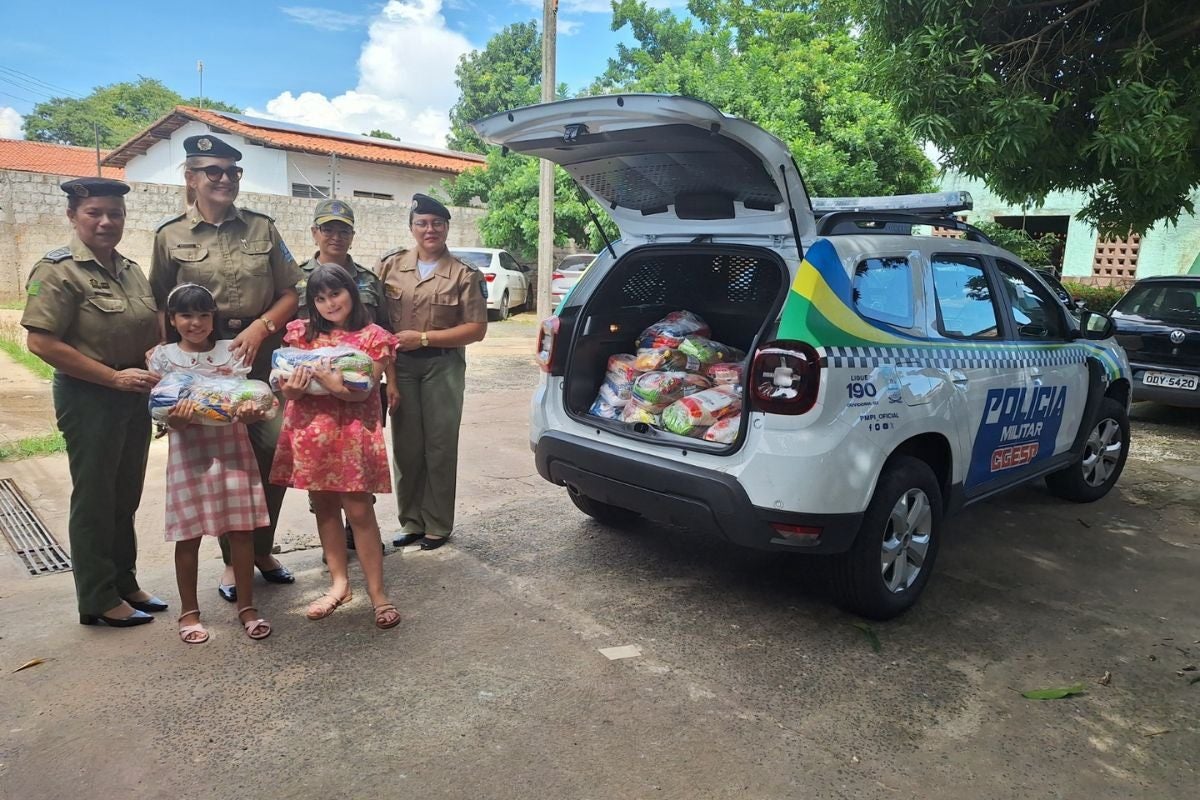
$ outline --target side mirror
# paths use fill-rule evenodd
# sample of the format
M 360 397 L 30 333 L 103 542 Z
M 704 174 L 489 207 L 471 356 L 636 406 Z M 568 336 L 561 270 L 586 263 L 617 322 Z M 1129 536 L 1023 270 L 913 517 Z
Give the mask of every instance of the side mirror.
M 1098 312 L 1083 310 L 1079 319 L 1080 331 L 1079 338 L 1090 340 L 1102 340 L 1110 338 L 1116 329 L 1113 320 L 1106 315 Z

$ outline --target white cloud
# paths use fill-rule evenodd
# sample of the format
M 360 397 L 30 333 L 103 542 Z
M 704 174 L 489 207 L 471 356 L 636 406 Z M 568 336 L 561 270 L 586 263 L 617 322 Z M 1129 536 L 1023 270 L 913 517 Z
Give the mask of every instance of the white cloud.
M 23 138 L 23 116 L 11 107 L 0 107 L 0 138 L 19 139 Z
M 366 21 L 363 16 L 323 8 L 303 6 L 284 6 L 279 9 L 296 22 L 326 31 L 342 31 L 362 25 Z
M 579 32 L 583 24 L 581 21 L 569 20 L 558 18 L 556 27 L 557 33 L 562 36 L 572 36 Z
M 247 109 L 245 113 L 308 125 L 359 133 L 378 128 L 392 133 L 403 141 L 443 147 L 449 128 L 448 110 L 458 99 L 454 70 L 460 56 L 473 49 L 465 35 L 448 29 L 442 12 L 443 0 L 389 0 L 369 25 L 367 42 L 363 46 L 358 63 L 358 86 L 333 98 L 314 92 L 285 92 L 267 102 L 264 110 Z

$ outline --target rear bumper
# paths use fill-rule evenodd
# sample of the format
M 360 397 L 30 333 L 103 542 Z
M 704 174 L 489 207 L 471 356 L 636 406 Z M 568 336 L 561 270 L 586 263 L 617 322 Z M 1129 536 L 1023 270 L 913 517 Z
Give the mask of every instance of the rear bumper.
M 556 432 L 547 432 L 538 439 L 534 450 L 537 469 L 544 479 L 595 500 L 637 512 L 651 520 L 718 535 L 734 544 L 757 549 L 814 553 L 836 553 L 850 549 L 861 523 L 861 514 L 813 514 L 778 511 L 754 506 L 737 479 L 723 473 L 642 454 Z M 772 527 L 772 523 L 821 529 L 820 536 L 784 537 Z
M 1200 375 L 1200 369 L 1168 367 L 1151 364 L 1131 362 L 1132 380 L 1132 396 L 1135 401 L 1151 401 L 1178 407 L 1200 407 L 1200 389 L 1192 390 L 1144 385 L 1143 380 L 1145 371 L 1165 372 L 1163 373 Z

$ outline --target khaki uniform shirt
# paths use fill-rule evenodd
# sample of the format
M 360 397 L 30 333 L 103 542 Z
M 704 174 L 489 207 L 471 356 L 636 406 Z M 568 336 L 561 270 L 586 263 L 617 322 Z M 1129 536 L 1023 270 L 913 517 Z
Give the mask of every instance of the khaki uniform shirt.
M 373 321 L 390 332 L 392 331 L 387 307 L 383 300 L 384 295 L 382 285 L 377 275 L 369 269 L 360 265 L 352 260 L 354 275 L 361 300 L 367 307 Z M 307 279 L 320 264 L 315 253 L 312 259 L 300 266 L 303 276 L 295 287 L 299 295 L 299 305 L 298 316 L 303 319 L 309 319 L 306 294 Z
M 113 251 L 114 268 L 110 270 L 99 263 L 90 249 L 75 236 L 69 245 L 46 254 L 33 268 L 28 279 L 26 305 L 20 322 L 25 328 L 49 333 L 88 357 L 114 368 L 144 367 L 146 354 L 159 340 L 155 301 L 148 281 L 138 264 Z
M 224 330 L 218 332 L 222 338 L 234 335 L 265 312 L 285 290 L 293 288 L 303 276 L 269 216 L 233 206 L 219 226 L 205 222 L 194 207 L 160 225 L 155 237 L 150 273 L 150 282 L 159 305 L 165 309 L 167 293 L 178 284 L 191 282 L 205 287 L 213 293 Z
M 484 279 L 479 271 L 446 251 L 429 277 L 422 279 L 417 266 L 418 254 L 416 249 L 394 251 L 385 255 L 376 270 L 383 282 L 389 314 L 394 331 L 414 330 L 422 332 L 449 329 L 465 323 L 487 323 L 486 301 L 481 284 Z

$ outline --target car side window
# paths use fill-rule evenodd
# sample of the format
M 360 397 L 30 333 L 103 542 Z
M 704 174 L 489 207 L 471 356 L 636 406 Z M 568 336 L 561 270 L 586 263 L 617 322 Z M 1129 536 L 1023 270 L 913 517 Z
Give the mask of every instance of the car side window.
M 997 259 L 997 265 L 1003 278 L 1003 286 L 1008 298 L 1015 330 L 1020 340 L 1065 340 L 1066 328 L 1058 303 L 1044 287 L 1022 267 L 1007 261 Z
M 938 329 L 944 336 L 967 339 L 1000 339 L 1001 333 L 997 313 L 993 298 L 993 289 L 980 259 L 972 256 L 953 254 L 938 254 L 933 257 L 931 264 L 938 318 Z
M 522 271 L 520 266 L 508 253 L 500 253 L 499 257 L 501 266 L 505 269 L 512 271 Z
M 853 282 L 853 297 L 856 309 L 865 317 L 903 328 L 911 328 L 914 324 L 914 304 L 911 269 L 908 260 L 902 257 L 867 258 L 856 266 Z

